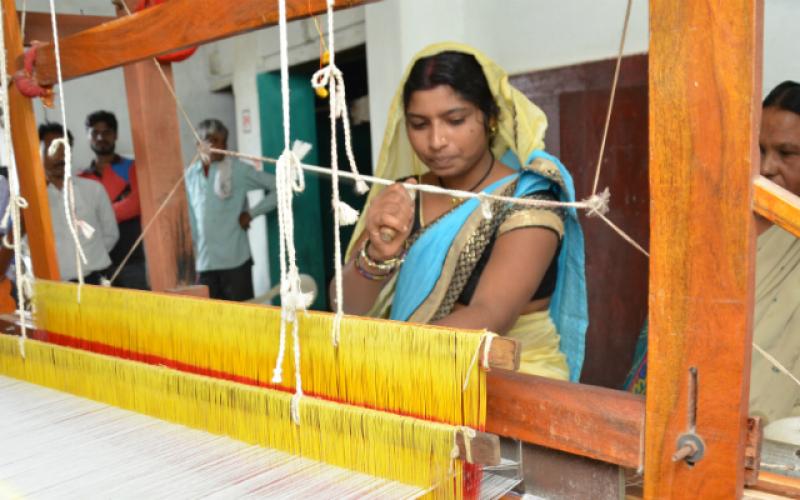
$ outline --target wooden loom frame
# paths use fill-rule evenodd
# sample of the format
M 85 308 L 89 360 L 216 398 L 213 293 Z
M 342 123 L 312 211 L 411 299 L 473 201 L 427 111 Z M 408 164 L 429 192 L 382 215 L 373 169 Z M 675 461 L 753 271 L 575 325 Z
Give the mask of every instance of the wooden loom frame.
M 633 469 L 644 465 L 646 498 L 697 496 L 740 497 L 746 484 L 745 463 L 754 281 L 755 239 L 753 209 L 795 234 L 800 234 L 800 199 L 757 177 L 758 153 L 756 130 L 760 119 L 763 0 L 650 0 L 650 89 L 650 156 L 651 216 L 649 398 L 606 389 L 565 383 L 500 370 L 490 373 L 487 431 Z M 177 114 L 163 112 L 175 107 L 147 58 L 169 50 L 211 41 L 277 23 L 277 6 L 262 0 L 237 0 L 235 8 L 220 9 L 218 0 L 175 0 L 60 39 L 64 80 L 127 64 L 125 74 L 145 221 L 150 219 L 168 187 L 178 179 L 180 171 L 154 172 L 145 167 L 158 157 L 160 163 L 181 167 L 180 153 L 168 146 L 178 140 Z M 25 213 L 36 277 L 51 279 L 59 276 L 31 102 L 12 87 L 10 111 L 22 192 L 31 205 Z M 175 234 L 169 226 L 186 220 L 179 197 L 145 243 L 156 289 L 170 288 L 182 271 L 188 241 L 167 241 Z M 678 437 L 690 428 L 686 415 L 693 395 L 698 434 L 705 440 L 705 457 L 693 467 L 671 460 Z M 17 69 L 23 46 L 13 0 L 2 0 L 11 73 Z M 41 84 L 56 83 L 52 45 L 41 47 L 36 63 L 36 77 Z M 292 20 L 325 11 L 325 0 L 287 0 L 287 15 Z M 762 487 L 787 494 L 800 492 L 797 485 L 780 485 L 762 473 Z M 364 4 L 366 0 L 336 1 L 337 9 Z M 690 389 L 690 367 L 697 370 L 696 392 Z M 716 338 L 725 338 L 727 349 L 716 349 Z M 202 17 L 213 9 L 216 14 L 213 24 Z

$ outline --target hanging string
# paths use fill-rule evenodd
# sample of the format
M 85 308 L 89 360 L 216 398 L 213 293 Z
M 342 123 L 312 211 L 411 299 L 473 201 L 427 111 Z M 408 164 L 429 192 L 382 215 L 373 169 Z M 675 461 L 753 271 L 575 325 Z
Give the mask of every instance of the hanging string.
M 626 10 L 620 41 L 610 95 L 598 157 L 596 167 L 592 190 L 593 195 L 597 195 L 602 166 L 615 98 L 616 92 L 618 85 L 620 71 L 629 24 L 632 7 L 632 0 L 628 0 Z M 603 214 L 596 214 L 613 230 L 636 249 L 644 255 L 649 258 L 649 253 L 630 236 L 626 233 Z
M 27 10 L 27 0 L 22 0 L 21 13 L 20 26 L 21 38 L 24 45 L 25 39 L 26 24 Z
M 18 285 L 17 302 L 17 313 L 21 327 L 21 334 L 19 338 L 19 349 L 21 357 L 25 358 L 25 342 L 27 338 L 27 323 L 25 319 L 25 300 L 31 288 L 23 286 L 25 279 L 23 275 L 21 221 L 21 209 L 28 208 L 27 200 L 21 196 L 19 180 L 16 163 L 12 157 L 13 145 L 11 130 L 9 88 L 9 76 L 7 70 L 7 55 L 5 41 L 4 9 L 0 9 L 0 65 L 0 106 L 2 112 L 3 136 L 2 163 L 8 167 L 9 179 L 9 202 L 1 223 L 4 229 L 9 227 L 10 219 L 13 238 L 13 244 L 8 241 L 8 232 L 3 238 L 3 245 L 14 251 L 15 278 Z
M 754 342 L 753 341 L 753 346 L 756 350 L 758 352 L 777 369 L 785 375 L 789 377 L 792 381 L 800 387 L 800 380 L 787 368 L 774 357 Z
M 312 86 L 316 89 L 328 88 L 327 93 L 329 97 L 330 145 L 331 160 L 330 171 L 332 183 L 331 205 L 333 209 L 334 253 L 335 316 L 332 325 L 332 342 L 335 348 L 339 343 L 344 298 L 343 294 L 342 259 L 340 229 L 343 212 L 347 212 L 350 220 L 353 209 L 340 200 L 337 137 L 337 117 L 342 115 L 346 142 L 346 148 L 353 173 L 358 174 L 352 154 L 348 138 L 350 132 L 347 117 L 346 103 L 343 80 L 341 72 L 335 65 L 335 41 L 333 23 L 333 0 L 327 0 L 327 11 L 328 33 L 329 40 L 326 52 L 328 61 L 326 66 L 317 71 L 312 78 Z M 358 179 L 356 184 L 360 187 L 359 192 L 366 185 L 363 180 Z
M 484 331 L 482 334 L 482 340 L 476 349 L 474 354 L 467 369 L 465 379 L 462 385 L 462 392 L 466 392 L 471 378 L 471 374 L 477 364 L 478 359 L 482 354 L 482 366 L 485 371 L 490 370 L 489 357 L 491 349 L 491 345 L 494 338 L 498 336 L 498 335 L 492 332 Z
M 628 0 L 627 4 L 625 17 L 617 56 L 615 69 L 609 102 L 607 110 L 602 138 L 597 162 L 592 192 L 593 193 L 597 192 L 604 154 L 611 118 L 619 76 L 624 49 L 629 23 L 632 6 L 632 0 Z
M 329 40 L 327 73 L 324 73 L 325 68 L 321 69 L 323 75 L 327 74 L 329 98 L 330 120 L 332 197 L 331 203 L 333 210 L 334 226 L 334 259 L 335 303 L 336 310 L 333 323 L 332 342 L 334 347 L 338 346 L 341 328 L 341 320 L 343 316 L 343 294 L 342 263 L 340 229 L 340 220 L 342 213 L 341 202 L 339 192 L 339 181 L 336 119 L 340 104 L 346 105 L 344 94 L 344 84 L 339 88 L 340 79 L 330 77 L 335 65 L 334 36 L 333 25 L 333 1 L 327 0 L 327 9 L 328 32 Z M 349 135 L 349 127 L 345 125 L 345 134 Z
M 295 394 L 291 402 L 291 412 L 294 423 L 300 425 L 299 401 L 303 394 L 300 365 L 299 324 L 296 311 L 308 308 L 309 296 L 301 292 L 299 272 L 296 261 L 296 251 L 294 241 L 294 225 L 292 205 L 293 192 L 304 190 L 304 175 L 296 152 L 290 148 L 290 113 L 287 26 L 285 0 L 279 0 L 279 22 L 281 89 L 283 123 L 284 149 L 276 164 L 276 180 L 280 237 L 281 291 L 281 306 L 280 353 L 274 370 L 273 383 L 280 383 L 287 322 L 292 324 L 292 330 L 295 365 Z
M 49 0 L 51 21 L 58 86 L 59 103 L 62 125 L 62 137 L 53 141 L 47 154 L 53 154 L 59 145 L 63 145 L 65 158 L 63 191 L 64 207 L 68 227 L 76 249 L 75 255 L 78 284 L 77 291 L 77 299 L 80 303 L 81 295 L 81 290 L 84 283 L 84 279 L 82 266 L 88 262 L 83 251 L 77 231 L 78 221 L 75 209 L 75 201 L 72 174 L 72 156 L 71 145 L 69 144 L 63 87 L 63 81 L 61 67 L 59 39 L 54 0 Z M 83 226 L 84 232 L 88 231 L 87 225 L 84 221 Z

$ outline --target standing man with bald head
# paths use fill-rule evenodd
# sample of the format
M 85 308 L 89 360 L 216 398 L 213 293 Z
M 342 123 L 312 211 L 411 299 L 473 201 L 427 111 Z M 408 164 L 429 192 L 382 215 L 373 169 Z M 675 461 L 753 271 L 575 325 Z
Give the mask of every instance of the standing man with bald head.
M 247 231 L 253 218 L 263 215 L 276 207 L 275 176 L 238 160 L 214 151 L 208 157 L 196 161 L 187 168 L 185 181 L 196 264 L 200 284 L 208 285 L 210 298 L 238 301 L 253 299 L 252 260 Z M 198 124 L 197 129 L 201 139 L 213 148 L 223 150 L 227 148 L 228 129 L 218 119 L 207 119 Z M 250 208 L 246 194 L 253 190 L 266 191 L 266 196 L 254 206 Z

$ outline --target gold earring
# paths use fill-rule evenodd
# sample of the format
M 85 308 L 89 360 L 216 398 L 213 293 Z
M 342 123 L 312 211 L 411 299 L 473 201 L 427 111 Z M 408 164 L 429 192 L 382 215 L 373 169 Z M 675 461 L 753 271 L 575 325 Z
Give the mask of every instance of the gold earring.
M 490 127 L 490 134 L 492 137 L 496 136 L 498 129 L 498 127 L 496 123 L 492 123 Z

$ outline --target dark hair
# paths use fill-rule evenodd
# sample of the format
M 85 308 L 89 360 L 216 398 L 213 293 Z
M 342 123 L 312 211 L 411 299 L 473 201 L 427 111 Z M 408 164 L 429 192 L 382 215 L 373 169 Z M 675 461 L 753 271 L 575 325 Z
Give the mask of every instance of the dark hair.
M 43 141 L 46 135 L 50 134 L 55 135 L 60 138 L 63 137 L 63 128 L 61 124 L 56 122 L 46 122 L 38 126 L 38 133 L 40 141 Z M 68 140 L 71 147 L 73 144 L 73 137 L 70 131 L 68 129 L 67 132 Z
M 763 108 L 776 107 L 780 109 L 800 114 L 800 83 L 788 80 L 775 87 L 767 96 L 763 102 Z
M 220 120 L 211 118 L 201 121 L 197 126 L 198 134 L 202 140 L 205 140 L 209 134 L 216 133 L 222 133 L 226 142 L 228 138 L 228 129 Z
M 87 129 L 91 128 L 96 124 L 100 122 L 104 123 L 116 133 L 118 129 L 118 122 L 113 112 L 103 110 L 99 110 L 88 115 L 85 121 L 85 126 Z
M 484 113 L 486 131 L 489 132 L 490 122 L 498 118 L 499 110 L 488 84 L 486 77 L 481 66 L 473 55 L 454 51 L 445 51 L 434 55 L 420 59 L 413 65 L 403 88 L 403 98 L 404 110 L 408 105 L 413 93 L 420 90 L 428 90 L 441 85 L 448 85 L 464 99 L 479 108 Z

